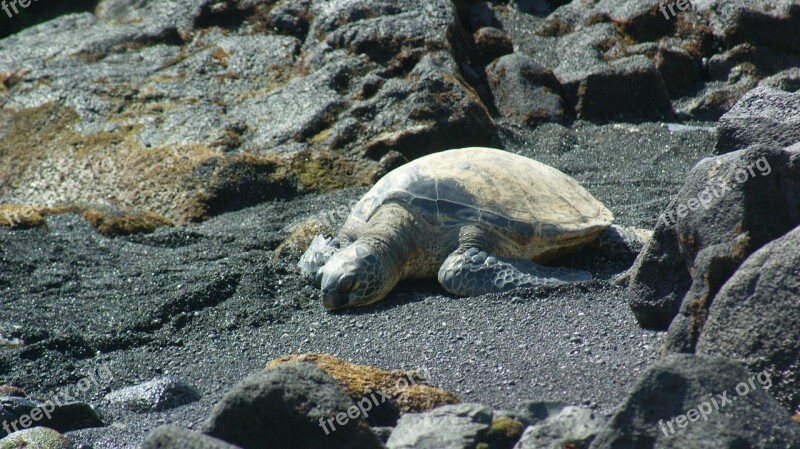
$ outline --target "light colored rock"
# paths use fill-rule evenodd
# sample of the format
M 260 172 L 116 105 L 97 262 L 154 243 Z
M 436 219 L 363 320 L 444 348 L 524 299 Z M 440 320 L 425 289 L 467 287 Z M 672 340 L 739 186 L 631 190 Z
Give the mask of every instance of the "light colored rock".
M 571 447 L 575 449 L 585 449 L 589 446 L 604 425 L 606 420 L 590 409 L 572 406 L 568 406 L 537 424 L 528 427 L 514 449 L 562 449 L 566 447 Z
M 17 449 L 21 448 L 30 449 L 75 449 L 74 445 L 70 439 L 54 430 L 44 427 L 36 427 L 12 433 L 0 440 L 0 449 Z
M 489 408 L 479 404 L 468 403 L 464 404 L 443 406 L 430 412 L 406 414 L 402 416 L 387 443 L 388 449 L 465 449 L 475 447 L 479 441 L 481 435 L 488 430 L 491 424 L 493 413 Z

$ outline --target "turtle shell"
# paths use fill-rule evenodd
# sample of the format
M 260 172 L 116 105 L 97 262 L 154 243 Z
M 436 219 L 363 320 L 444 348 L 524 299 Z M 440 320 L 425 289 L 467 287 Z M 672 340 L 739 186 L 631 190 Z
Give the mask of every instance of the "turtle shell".
M 568 242 L 584 241 L 592 238 L 612 223 L 614 218 L 611 212 L 574 179 L 559 170 L 526 157 L 496 149 L 474 147 L 438 152 L 415 160 L 392 171 L 379 180 L 354 207 L 348 220 L 365 223 L 381 205 L 391 202 L 399 203 L 433 225 L 450 225 L 481 224 L 523 245 L 533 245 L 541 250 Z

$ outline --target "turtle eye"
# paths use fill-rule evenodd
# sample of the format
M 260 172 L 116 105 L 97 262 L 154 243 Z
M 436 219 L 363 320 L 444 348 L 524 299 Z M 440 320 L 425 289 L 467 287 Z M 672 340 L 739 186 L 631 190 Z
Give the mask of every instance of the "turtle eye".
M 354 285 L 355 281 L 355 276 L 351 274 L 347 274 L 339 279 L 337 286 L 337 290 L 341 293 L 346 293 L 351 291 Z

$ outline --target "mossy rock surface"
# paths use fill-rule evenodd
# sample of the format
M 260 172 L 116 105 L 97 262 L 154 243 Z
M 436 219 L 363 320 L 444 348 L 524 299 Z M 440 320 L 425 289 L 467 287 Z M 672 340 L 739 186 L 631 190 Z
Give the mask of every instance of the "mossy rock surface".
M 43 208 L 29 205 L 11 204 L 0 204 L 0 227 L 26 229 L 43 226 L 45 223 L 43 213 Z
M 27 393 L 23 390 L 17 387 L 10 385 L 0 385 L 0 396 L 27 397 Z
M 0 440 L 0 449 L 18 449 L 22 448 L 35 449 L 74 449 L 75 446 L 70 439 L 54 430 L 44 427 L 33 427 L 33 428 L 22 430 L 11 434 Z
M 322 2 L 235 3 L 196 7 L 191 2 L 141 3 L 100 2 L 95 13 L 59 17 L 45 26 L 50 32 L 26 30 L 8 38 L 0 50 L 0 61 L 9 61 L 0 72 L 0 172 L 0 199 L 49 207 L 78 204 L 155 213 L 181 225 L 276 199 L 290 199 L 299 194 L 369 184 L 382 152 L 397 151 L 415 156 L 471 142 L 488 142 L 495 129 L 486 107 L 461 75 L 457 59 L 463 59 L 464 36 L 453 32 L 460 21 L 449 3 L 441 1 L 434 9 L 410 0 L 403 0 L 391 7 L 405 12 L 388 14 L 383 4 L 369 2 L 337 13 Z M 370 155 L 364 150 L 368 142 L 387 133 L 394 135 Z M 383 16 L 399 23 L 387 27 L 372 19 Z M 347 37 L 355 25 L 359 36 Z M 324 37 L 323 41 L 305 38 L 309 35 Z
M 334 230 L 332 226 L 315 217 L 312 217 L 293 226 L 290 230 L 291 234 L 275 249 L 276 257 L 291 257 L 295 259 L 299 257 L 308 247 L 316 235 L 332 235 Z
M 71 213 L 80 214 L 99 233 L 107 237 L 111 237 L 152 232 L 160 226 L 175 226 L 173 221 L 156 213 L 148 211 L 122 211 L 107 207 L 99 208 L 71 205 L 63 205 L 52 207 L 46 207 L 31 205 L 6 204 L 0 206 L 0 226 L 12 229 L 27 229 L 46 226 L 46 216 Z
M 134 135 L 138 127 L 120 127 L 116 133 L 80 134 L 69 129 L 78 119 L 74 111 L 53 102 L 13 114 L 0 110 L 0 119 L 9 124 L 9 132 L 0 139 L 0 159 L 9 161 L 0 165 L 1 195 L 9 195 L 34 205 L 33 211 L 24 205 L 0 205 L 0 217 L 14 217 L 12 227 L 29 228 L 44 225 L 44 217 L 50 209 L 73 204 L 84 204 L 94 208 L 112 206 L 116 208 L 143 211 L 130 217 L 100 220 L 98 212 L 84 214 L 102 234 L 121 235 L 142 231 L 157 224 L 197 222 L 221 213 L 236 210 L 270 200 L 291 198 L 301 193 L 330 191 L 351 185 L 365 185 L 369 179 L 369 169 L 360 169 L 341 154 L 333 152 L 303 152 L 287 155 L 268 152 L 260 155 L 243 153 L 226 155 L 203 145 L 184 145 L 148 149 L 137 142 Z M 41 151 L 28 151 L 37 147 Z
M 345 390 L 355 402 L 375 391 L 381 391 L 393 398 L 402 413 L 419 412 L 427 411 L 443 405 L 460 403 L 459 399 L 453 394 L 444 390 L 428 385 L 424 373 L 417 371 L 394 370 L 388 371 L 366 365 L 355 364 L 326 354 L 309 353 L 287 355 L 271 360 L 266 364 L 266 369 L 271 369 L 289 362 L 306 362 L 315 364 L 332 376 Z

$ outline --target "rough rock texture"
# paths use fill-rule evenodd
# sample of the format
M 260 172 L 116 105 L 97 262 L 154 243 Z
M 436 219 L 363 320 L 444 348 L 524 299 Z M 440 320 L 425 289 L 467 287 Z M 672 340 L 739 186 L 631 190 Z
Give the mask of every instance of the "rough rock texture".
M 747 258 L 732 277 L 724 284 L 708 312 L 708 318 L 697 345 L 697 353 L 724 356 L 743 362 L 752 373 L 766 372 L 772 380 L 771 393 L 790 410 L 800 413 L 800 361 L 797 356 L 800 352 L 800 250 L 800 226 L 784 236 L 773 241 Z
M 559 82 L 551 71 L 538 64 L 534 59 L 520 54 L 511 54 L 499 58 L 486 69 L 488 82 L 495 102 L 495 106 L 501 115 L 522 124 L 533 125 L 546 121 L 561 122 L 564 118 L 564 108 L 563 101 L 560 95 L 561 87 Z
M 439 406 L 458 403 L 458 398 L 453 394 L 444 390 L 429 385 L 430 372 L 398 370 L 388 371 L 369 366 L 351 363 L 326 354 L 316 354 L 312 353 L 284 356 L 267 362 L 266 368 L 271 369 L 290 362 L 303 362 L 312 363 L 318 366 L 337 381 L 353 400 L 357 401 L 367 396 L 374 391 L 381 391 L 392 397 L 392 401 L 396 404 L 399 411 L 403 413 L 428 411 Z
M 176 449 L 180 448 L 189 449 L 236 449 L 240 446 L 231 445 L 221 440 L 200 433 L 187 430 L 178 426 L 169 425 L 159 427 L 149 434 L 145 440 L 141 444 L 140 449 Z
M 800 8 L 796 2 L 789 0 L 778 1 L 770 4 L 754 4 L 745 0 L 735 0 L 729 1 L 715 0 L 707 2 L 699 2 L 697 10 L 698 14 L 713 14 L 709 23 L 713 33 L 726 41 L 729 45 L 744 42 L 751 42 L 777 48 L 792 50 L 796 52 L 800 50 L 800 38 L 793 32 L 800 23 Z
M 638 55 L 613 61 L 610 65 L 609 70 L 587 76 L 578 86 L 576 111 L 579 117 L 589 119 L 609 120 L 616 119 L 634 119 L 647 120 L 670 119 L 673 114 L 669 95 L 665 84 L 655 64 L 644 56 Z
M 413 1 L 290 0 L 279 2 L 176 0 L 153 2 L 106 0 L 99 3 L 94 14 L 86 12 L 64 15 L 0 40 L 0 121 L 8 131 L 0 134 L 0 193 L 6 202 L 44 207 L 81 204 L 110 207 L 131 213 L 155 213 L 177 223 L 191 222 L 272 199 L 369 183 L 380 172 L 379 161 L 395 150 L 409 159 L 450 147 L 487 144 L 497 138 L 485 65 L 513 51 L 534 57 L 544 73 L 553 72 L 563 89 L 547 94 L 551 79 L 526 99 L 515 95 L 531 88 L 505 87 L 514 99 L 499 102 L 496 111 L 527 123 L 576 117 L 592 120 L 654 120 L 673 117 L 715 120 L 759 82 L 791 88 L 791 78 L 766 79 L 792 69 L 800 53 L 792 31 L 798 20 L 798 6 L 790 0 L 755 6 L 741 0 L 703 2 L 672 17 L 654 0 L 602 0 L 591 6 L 580 2 L 519 1 L 513 8 L 487 2 Z M 113 172 L 97 170 L 101 161 L 110 162 Z
M 716 153 L 725 153 L 758 144 L 785 147 L 800 142 L 800 92 L 790 93 L 765 87 L 761 87 L 751 91 L 746 95 L 728 112 L 720 118 L 715 149 Z
M 761 448 L 785 447 L 794 449 L 800 447 L 800 427 L 791 422 L 788 411 L 767 392 L 768 379 L 754 376 L 739 364 L 725 358 L 682 354 L 668 356 L 655 364 L 641 377 L 621 406 L 591 445 L 591 449 L 630 447 L 639 449 L 660 448 Z
M 592 410 L 578 407 L 565 407 L 540 422 L 527 427 L 520 440 L 513 449 L 537 449 L 541 448 L 554 449 L 561 449 L 567 447 L 578 449 L 587 449 L 605 423 L 605 419 Z
M 86 393 L 79 400 L 100 406 L 106 393 L 170 374 L 185 380 L 203 395 L 200 401 L 149 415 L 121 410 L 104 416 L 108 426 L 69 432 L 68 437 L 99 449 L 134 449 L 160 421 L 197 430 L 215 403 L 243 378 L 264 368 L 265 361 L 291 353 L 321 352 L 384 369 L 431 369 L 430 383 L 457 394 L 462 400 L 504 409 L 524 399 L 596 402 L 601 413 L 614 408 L 641 371 L 658 358 L 664 334 L 640 329 L 625 301 L 625 290 L 607 281 L 628 268 L 630 262 L 589 249 L 562 263 L 592 272 L 597 279 L 585 285 L 547 288 L 454 301 L 435 283 L 413 281 L 402 284 L 381 305 L 343 314 L 324 313 L 317 294 L 296 272 L 297 257 L 275 257 L 274 249 L 289 236 L 293 225 L 315 216 L 337 228 L 349 207 L 365 190 L 347 189 L 322 195 L 313 194 L 226 213 L 194 226 L 159 227 L 154 233 L 109 238 L 98 234 L 81 216 L 73 214 L 46 216 L 44 228 L 0 229 L 0 297 L 3 301 L 0 322 L 0 381 L 51 396 L 99 364 L 109 363 L 115 377 L 110 384 Z M 620 225 L 649 228 L 683 183 L 683 171 L 711 152 L 714 128 L 647 123 L 595 125 L 583 122 L 571 127 L 549 123 L 533 128 L 499 124 L 504 148 L 549 164 L 575 177 L 613 211 Z M 655 155 L 647 164 L 634 163 L 644 154 Z
M 203 432 L 209 435 L 248 449 L 267 447 L 317 448 L 322 447 L 351 448 L 381 448 L 382 444 L 365 423 L 361 416 L 349 417 L 346 413 L 354 404 L 336 382 L 320 368 L 310 363 L 288 363 L 273 369 L 255 374 L 245 379 L 235 387 L 214 407 L 203 427 Z M 319 423 L 330 418 L 327 432 Z
M 0 385 L 0 396 L 21 397 L 27 397 L 27 393 L 25 393 L 22 389 L 15 387 L 11 385 Z
M 487 110 L 460 73 L 458 60 L 465 57 L 465 41 L 453 5 L 445 0 L 365 3 L 289 1 L 274 9 L 230 2 L 214 8 L 209 1 L 177 0 L 159 3 L 105 2 L 99 8 L 99 15 L 79 14 L 64 16 L 6 38 L 0 45 L 0 70 L 5 87 L 0 93 L 0 121 L 9 128 L 0 138 L 0 154 L 6 162 L 0 165 L 0 194 L 24 203 L 46 206 L 79 201 L 151 210 L 181 223 L 300 191 L 328 189 L 367 182 L 374 164 L 364 159 L 365 153 L 376 160 L 395 148 L 413 158 L 443 148 L 487 142 L 494 129 Z M 110 160 L 114 174 L 91 169 L 101 160 Z M 42 158 L 24 152 L 30 147 L 38 147 Z
M 114 391 L 106 395 L 104 399 L 110 407 L 119 407 L 138 412 L 147 412 L 160 411 L 180 406 L 199 400 L 201 396 L 194 388 L 179 379 L 168 376 Z
M 513 53 L 513 43 L 508 35 L 502 30 L 489 26 L 479 28 L 473 35 L 475 50 L 472 62 L 478 65 L 486 65 L 502 56 Z
M 566 403 L 557 401 L 541 401 L 527 400 L 515 405 L 512 409 L 497 411 L 496 416 L 509 416 L 528 426 L 537 424 L 561 412 L 564 408 L 570 406 Z
M 800 208 L 797 198 L 800 191 L 800 150 L 760 147 L 706 159 L 697 164 L 687 176 L 685 185 L 660 216 L 651 240 L 639 255 L 632 269 L 628 291 L 630 306 L 642 326 L 661 328 L 668 327 L 680 309 L 682 323 L 672 323 L 684 343 L 674 342 L 674 349 L 691 350 L 705 320 L 706 312 L 718 290 L 747 256 L 762 246 L 800 224 Z
M 7 204 L 0 204 L 0 226 L 14 229 L 15 228 L 23 229 L 46 226 L 45 217 L 51 215 L 71 213 L 78 213 L 85 219 L 101 234 L 111 237 L 152 232 L 160 226 L 173 226 L 172 221 L 152 212 L 129 211 L 125 212 L 108 207 L 95 208 L 74 206 L 44 207 L 33 205 Z
M 13 396 L 0 396 L 0 422 L 9 424 L 0 428 L 0 436 L 5 436 L 17 429 L 22 429 L 33 426 L 45 426 L 63 432 L 91 427 L 99 427 L 105 425 L 90 404 L 79 402 L 61 403 L 57 397 L 55 401 L 48 402 L 29 397 Z
M 0 439 L 0 449 L 17 449 L 21 448 L 40 449 L 75 449 L 75 446 L 70 439 L 54 430 L 44 427 L 35 427 L 10 434 L 4 438 Z
M 106 362 L 114 369 L 114 380 L 81 396 L 80 401 L 100 405 L 106 393 L 167 375 L 180 376 L 203 393 L 199 401 L 145 415 L 118 407 L 104 416 L 109 426 L 71 431 L 68 437 L 99 449 L 135 448 L 161 422 L 197 430 L 210 409 L 240 380 L 281 354 L 319 352 L 383 368 L 431 368 L 432 382 L 468 400 L 502 408 L 526 398 L 596 404 L 600 412 L 612 410 L 640 372 L 656 359 L 664 334 L 639 328 L 625 304 L 621 273 L 630 267 L 629 259 L 589 248 L 562 263 L 593 272 L 596 280 L 583 285 L 554 287 L 453 301 L 434 282 L 405 282 L 382 304 L 357 312 L 329 315 L 320 310 L 316 293 L 296 274 L 294 256 L 309 234 L 339 225 L 332 211 L 357 199 L 364 190 L 339 188 L 369 183 L 405 161 L 450 147 L 490 144 L 546 162 L 574 176 L 614 211 L 620 225 L 649 228 L 682 184 L 686 170 L 712 151 L 713 127 L 695 120 L 717 120 L 750 90 L 760 85 L 791 91 L 798 89 L 797 1 L 697 0 L 692 9 L 666 17 L 658 0 L 545 1 L 273 0 L 104 0 L 78 14 L 63 15 L 0 41 L 0 214 L 29 205 L 37 208 L 17 226 L 0 226 L 0 381 L 51 395 L 79 381 L 81 371 Z M 510 52 L 533 59 L 561 85 L 563 119 L 529 125 L 501 114 L 485 66 Z M 487 444 L 510 447 L 521 422 L 497 415 L 487 431 Z M 697 257 L 697 267 L 708 267 L 723 283 L 725 248 Z M 547 105 L 514 99 L 534 111 Z M 640 123 L 665 117 L 686 123 Z M 316 217 L 320 227 L 298 225 Z M 20 14 L 14 24 L 30 23 Z
M 426 413 L 411 413 L 402 416 L 386 445 L 390 449 L 459 449 L 475 447 L 481 442 L 481 438 L 488 430 L 492 422 L 493 413 L 490 409 L 479 404 L 469 404 L 447 405 Z

